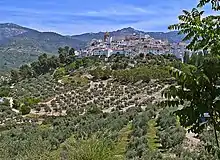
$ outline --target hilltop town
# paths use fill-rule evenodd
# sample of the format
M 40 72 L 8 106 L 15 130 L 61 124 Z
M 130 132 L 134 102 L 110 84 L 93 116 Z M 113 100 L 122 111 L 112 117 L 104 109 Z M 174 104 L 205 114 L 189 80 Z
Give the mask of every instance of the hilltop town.
M 87 33 L 72 36 L 62 35 L 52 32 L 43 32 L 24 27 L 11 23 L 0 24 L 0 160 L 142 160 L 220 160 L 220 47 L 220 18 L 218 14 L 220 10 L 220 0 L 199 0 L 197 5 L 190 10 L 183 10 L 182 14 L 178 16 L 178 23 L 169 25 L 168 29 L 175 32 L 153 32 L 160 28 L 164 31 L 165 21 L 175 22 L 170 13 L 175 14 L 182 8 L 188 8 L 196 4 L 190 0 L 178 2 L 174 0 L 168 1 L 137 1 L 133 2 L 129 1 L 117 7 L 114 1 L 100 1 L 88 3 L 82 1 L 70 3 L 66 2 L 61 5 L 55 0 L 46 3 L 41 0 L 28 3 L 21 1 L 12 3 L 18 7 L 11 7 L 12 4 L 10 0 L 0 4 L 6 10 L 2 12 L 4 22 L 10 19 L 18 20 L 20 15 L 24 23 L 34 23 L 38 28 L 41 24 L 53 26 L 64 31 L 77 29 L 105 31 L 124 26 L 136 26 L 139 30 L 142 26 L 154 28 L 149 32 L 140 31 L 130 27 L 110 32 Z M 207 15 L 206 3 L 211 7 Z M 39 24 L 37 16 L 41 19 Z M 109 8 L 104 7 L 109 4 Z M 69 26 L 73 20 L 73 25 Z
M 146 34 L 145 35 L 139 34 L 134 33 L 130 35 L 122 37 L 112 37 L 109 32 L 106 32 L 103 38 L 104 39 L 94 39 L 87 45 L 86 49 L 82 50 L 80 50 L 78 54 L 79 54 L 84 57 L 85 56 L 104 56 L 109 57 L 116 54 L 123 55 L 131 57 L 133 57 L 139 54 L 152 54 L 156 55 L 171 54 L 175 55 L 177 58 L 182 59 L 183 55 L 186 51 L 190 52 L 186 49 L 187 44 L 183 42 L 175 43 L 170 43 L 167 41 L 155 39 Z

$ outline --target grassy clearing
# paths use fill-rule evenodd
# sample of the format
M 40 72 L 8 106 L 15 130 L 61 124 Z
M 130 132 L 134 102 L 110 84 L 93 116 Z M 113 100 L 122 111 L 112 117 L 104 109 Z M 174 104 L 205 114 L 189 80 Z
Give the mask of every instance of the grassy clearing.
M 116 160 L 124 160 L 125 158 L 125 156 L 126 148 L 129 142 L 129 135 L 131 134 L 132 130 L 132 126 L 130 123 L 120 131 L 119 136 L 118 143 L 116 145 L 115 150 L 114 154 L 115 152 L 115 156 L 114 157 L 118 159 Z
M 83 86 L 87 84 L 88 84 L 89 81 L 88 80 L 86 77 L 82 77 L 82 76 L 77 75 L 75 76 L 65 76 L 62 78 L 62 82 L 65 84 L 73 84 L 81 86 Z
M 147 126 L 148 125 L 147 140 L 149 149 L 153 151 L 154 150 L 155 150 L 160 146 L 158 142 L 159 141 L 157 136 L 156 133 L 157 133 L 156 122 L 153 118 L 152 120 L 148 121 L 148 122 Z

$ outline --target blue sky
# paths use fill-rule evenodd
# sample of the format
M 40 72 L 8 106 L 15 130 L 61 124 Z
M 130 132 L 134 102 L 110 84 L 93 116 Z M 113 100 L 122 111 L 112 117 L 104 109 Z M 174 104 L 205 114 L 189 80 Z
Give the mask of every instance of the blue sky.
M 190 9 L 196 6 L 197 0 L 0 0 L 0 23 L 10 22 L 40 30 L 41 31 L 52 31 L 64 34 L 78 34 L 86 32 L 94 32 L 114 30 L 129 26 L 146 31 L 167 31 L 167 25 L 177 22 L 177 17 L 183 9 Z

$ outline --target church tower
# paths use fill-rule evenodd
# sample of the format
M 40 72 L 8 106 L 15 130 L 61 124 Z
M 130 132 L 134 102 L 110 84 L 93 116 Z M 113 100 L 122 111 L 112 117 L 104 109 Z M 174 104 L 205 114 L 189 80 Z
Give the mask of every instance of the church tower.
M 104 35 L 104 42 L 108 42 L 110 37 L 110 33 L 108 32 L 107 31 Z

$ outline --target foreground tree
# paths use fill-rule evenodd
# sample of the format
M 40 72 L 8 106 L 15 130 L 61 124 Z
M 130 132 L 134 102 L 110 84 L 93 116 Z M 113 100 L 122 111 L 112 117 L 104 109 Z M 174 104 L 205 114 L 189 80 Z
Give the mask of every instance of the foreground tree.
M 171 73 L 173 77 L 175 77 L 177 83 L 171 87 L 163 93 L 168 100 L 166 101 L 169 106 L 184 104 L 184 106 L 175 113 L 180 117 L 180 123 L 185 127 L 189 127 L 191 131 L 197 133 L 201 132 L 205 125 L 201 125 L 201 118 L 204 117 L 204 113 L 207 113 L 211 116 L 209 121 L 214 127 L 214 132 L 217 146 L 219 147 L 218 139 L 217 134 L 217 130 L 220 130 L 219 126 L 220 110 L 220 89 L 219 85 L 220 79 L 220 22 L 220 16 L 215 15 L 211 15 L 206 17 L 203 16 L 204 11 L 200 11 L 196 8 L 195 8 L 190 12 L 183 10 L 184 14 L 179 16 L 180 23 L 169 26 L 169 29 L 175 30 L 179 30 L 179 34 L 186 34 L 184 40 L 191 40 L 188 48 L 195 52 L 195 54 L 201 53 L 198 61 L 198 56 L 193 56 L 194 60 L 191 60 L 191 62 L 197 62 L 192 65 L 186 65 L 180 70 L 173 68 L 171 69 Z M 212 3 L 212 9 L 216 11 L 220 9 L 218 0 L 201 0 L 198 5 L 199 8 L 210 2 Z
M 210 3 L 211 1 L 212 9 L 215 10 L 220 10 L 220 1 L 218 0 L 200 0 L 199 5 L 198 3 L 197 7 L 202 7 L 208 3 Z

